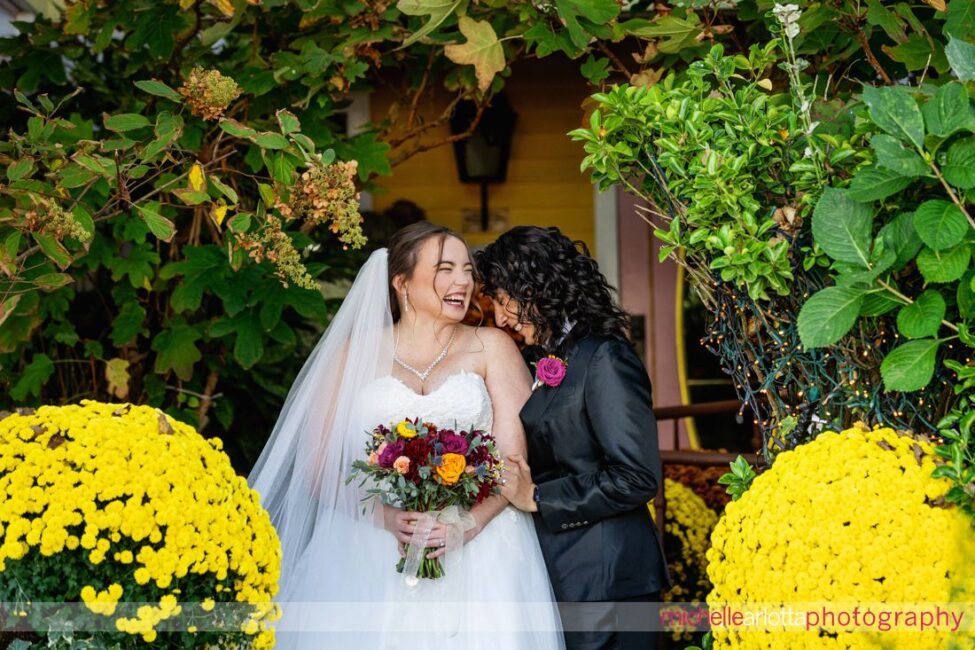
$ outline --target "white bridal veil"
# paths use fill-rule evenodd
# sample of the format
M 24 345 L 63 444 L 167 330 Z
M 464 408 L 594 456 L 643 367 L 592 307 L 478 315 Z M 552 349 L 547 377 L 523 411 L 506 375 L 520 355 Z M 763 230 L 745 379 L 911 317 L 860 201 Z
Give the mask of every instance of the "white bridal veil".
M 337 598 L 355 599 L 347 581 L 357 584 L 370 579 L 361 567 L 348 565 L 369 554 L 369 545 L 375 542 L 374 526 L 381 526 L 381 508 L 364 507 L 358 481 L 345 484 L 353 461 L 362 455 L 368 431 L 377 424 L 368 420 L 368 410 L 354 405 L 365 384 L 390 373 L 392 362 L 392 319 L 389 302 L 387 249 L 374 251 L 360 271 L 341 308 L 303 366 L 292 387 L 270 437 L 247 481 L 259 494 L 281 539 L 282 551 L 280 602 L 310 600 L 308 593 L 295 593 L 295 585 L 308 582 L 296 579 L 301 571 L 315 570 L 325 578 L 336 581 Z M 388 533 L 381 540 L 391 547 L 396 543 Z M 390 566 L 376 567 L 372 570 L 392 571 Z

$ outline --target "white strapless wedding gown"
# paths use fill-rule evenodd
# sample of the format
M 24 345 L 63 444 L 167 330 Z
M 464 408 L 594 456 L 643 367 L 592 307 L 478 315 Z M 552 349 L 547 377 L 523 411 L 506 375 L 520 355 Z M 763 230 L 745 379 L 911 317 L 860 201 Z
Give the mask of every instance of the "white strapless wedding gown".
M 285 614 L 278 631 L 278 647 L 330 650 L 442 650 L 447 647 L 459 650 L 562 650 L 564 644 L 553 594 L 531 516 L 508 505 L 445 566 L 445 578 L 421 581 L 411 588 L 394 568 L 399 558 L 395 537 L 383 529 L 359 523 L 331 533 L 349 540 L 347 556 L 326 558 L 315 552 L 316 539 L 312 540 L 295 584 L 281 585 L 283 601 L 302 601 L 301 607 L 284 606 Z M 422 396 L 391 375 L 368 383 L 357 398 L 355 407 L 369 413 L 376 423 L 398 421 L 405 417 L 419 417 L 442 428 L 491 430 L 493 421 L 492 404 L 483 379 L 475 373 L 463 372 L 452 375 L 433 392 Z M 378 575 L 362 569 L 363 563 L 382 566 L 383 584 L 366 584 L 357 575 Z

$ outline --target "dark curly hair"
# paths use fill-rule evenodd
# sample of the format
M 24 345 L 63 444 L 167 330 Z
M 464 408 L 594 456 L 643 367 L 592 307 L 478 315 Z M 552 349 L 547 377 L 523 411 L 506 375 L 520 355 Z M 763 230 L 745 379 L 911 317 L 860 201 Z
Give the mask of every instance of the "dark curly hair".
M 494 242 L 476 254 L 476 264 L 483 283 L 482 292 L 496 298 L 497 291 L 502 290 L 519 303 L 518 321 L 534 324 L 540 346 L 552 348 L 552 335 L 561 331 L 565 322 L 574 323 L 572 338 L 576 339 L 591 335 L 627 337 L 629 317 L 617 304 L 610 286 L 583 242 L 573 242 L 555 227 L 518 226 L 503 234 Z

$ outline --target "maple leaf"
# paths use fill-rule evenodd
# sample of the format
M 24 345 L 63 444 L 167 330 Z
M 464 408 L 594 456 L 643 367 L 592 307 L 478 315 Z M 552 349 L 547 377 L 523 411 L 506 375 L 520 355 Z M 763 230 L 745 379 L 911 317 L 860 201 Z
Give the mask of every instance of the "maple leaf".
M 454 44 L 445 46 L 445 53 L 448 58 L 457 64 L 474 66 L 479 88 L 483 92 L 487 91 L 495 75 L 503 70 L 506 64 L 502 47 L 491 24 L 485 21 L 476 21 L 465 16 L 461 16 L 458 23 L 461 33 L 467 38 L 467 42 L 460 45 Z

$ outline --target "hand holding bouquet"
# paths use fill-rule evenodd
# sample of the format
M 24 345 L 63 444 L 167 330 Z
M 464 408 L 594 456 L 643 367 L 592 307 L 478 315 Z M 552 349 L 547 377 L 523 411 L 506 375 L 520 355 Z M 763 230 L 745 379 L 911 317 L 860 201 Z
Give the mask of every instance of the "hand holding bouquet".
M 439 578 L 445 575 L 439 558 L 426 558 L 425 547 L 429 531 L 437 520 L 447 524 L 455 535 L 448 535 L 447 551 L 457 544 L 458 532 L 461 541 L 465 529 L 474 526 L 468 510 L 499 490 L 502 465 L 492 436 L 480 430 L 460 431 L 439 428 L 418 418 L 413 420 L 405 419 L 389 428 L 380 424 L 372 432 L 365 449 L 366 459 L 353 462 L 351 479 L 358 475 L 373 482 L 367 491 L 371 495 L 378 495 L 384 503 L 408 510 L 435 515 L 419 523 L 406 555 L 397 565 L 397 571 L 405 573 L 407 578 Z

